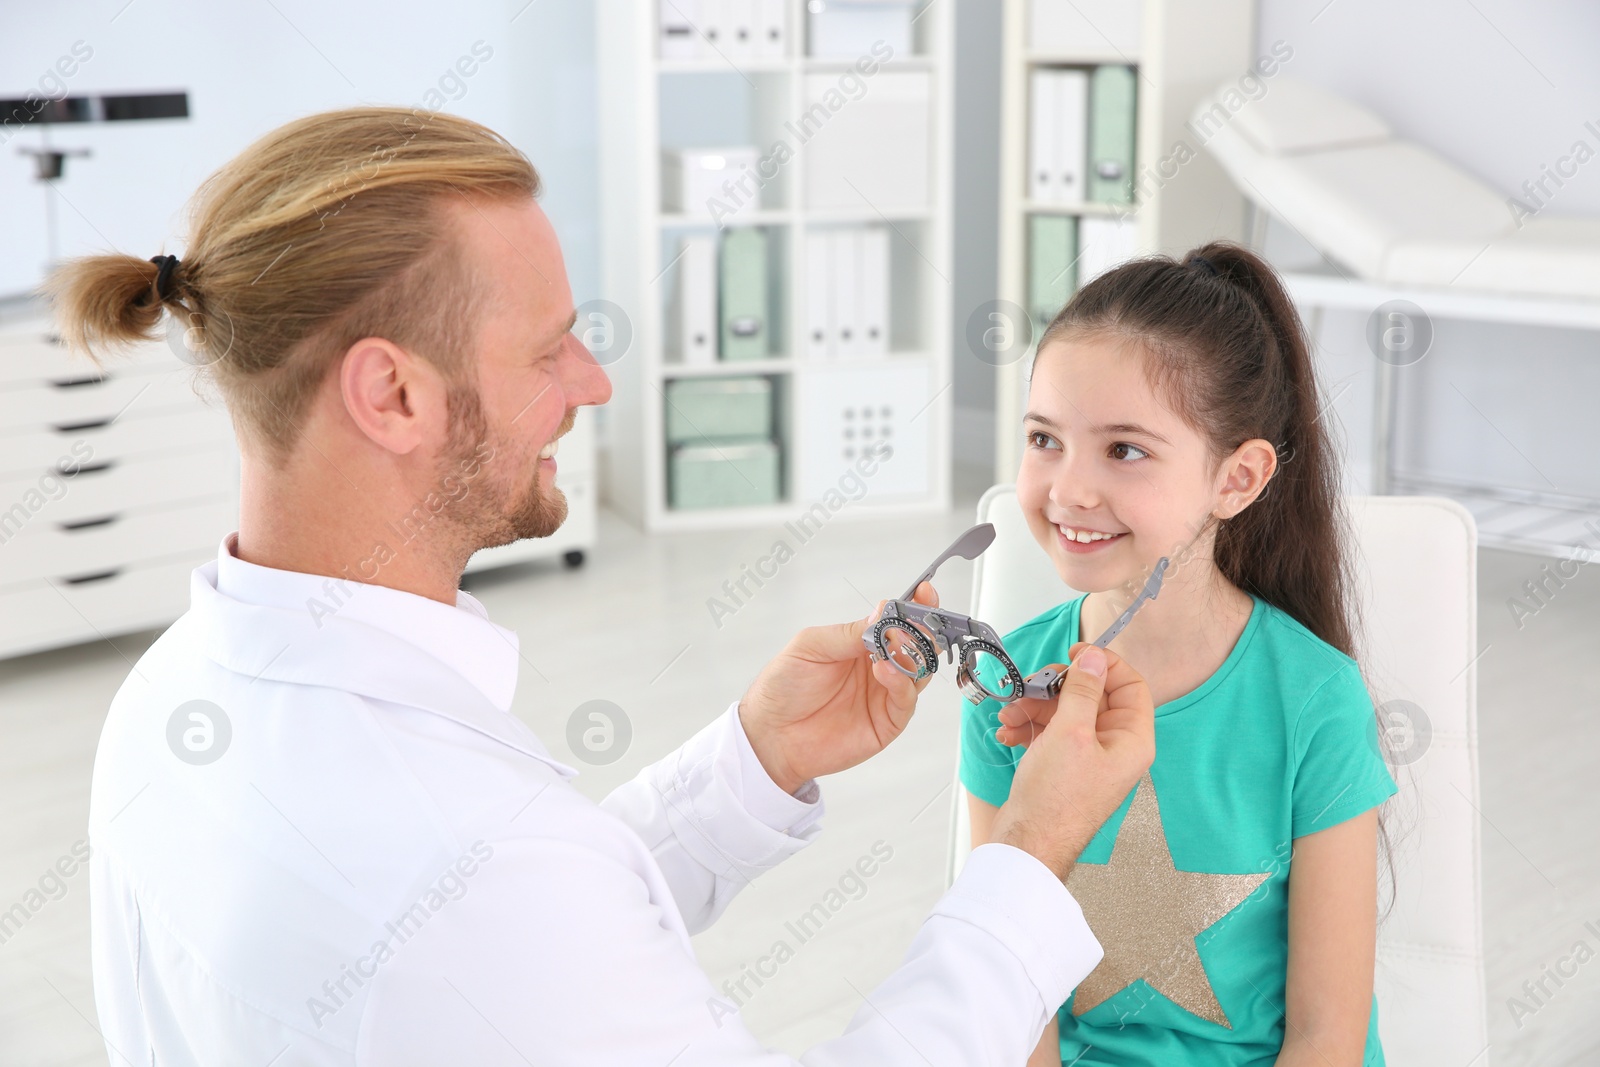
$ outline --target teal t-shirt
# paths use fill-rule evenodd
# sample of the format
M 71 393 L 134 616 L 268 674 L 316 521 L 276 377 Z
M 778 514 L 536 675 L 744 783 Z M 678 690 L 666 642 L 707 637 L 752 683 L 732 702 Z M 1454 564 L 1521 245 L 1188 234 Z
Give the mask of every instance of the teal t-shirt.
M 1270 1067 L 1283 1046 L 1288 929 L 1288 884 L 1293 840 L 1343 822 L 1378 805 L 1397 790 L 1378 747 L 1375 710 L 1355 662 L 1262 598 L 1252 596 L 1253 610 L 1235 646 L 1215 673 L 1196 689 L 1156 708 L 1156 756 L 1150 771 L 1084 850 L 1068 884 L 1107 955 L 1058 1012 L 1062 1061 L 1076 1066 L 1141 1064 Z M 971 794 L 997 807 L 1005 803 L 1022 749 L 1002 745 L 994 738 L 1001 704 L 963 705 L 960 779 Z M 1080 639 L 1080 596 L 1034 618 L 1002 639 L 1024 677 L 1049 663 L 1067 663 L 1067 649 Z M 1366 1067 L 1383 1064 L 1374 997 L 1364 1060 Z

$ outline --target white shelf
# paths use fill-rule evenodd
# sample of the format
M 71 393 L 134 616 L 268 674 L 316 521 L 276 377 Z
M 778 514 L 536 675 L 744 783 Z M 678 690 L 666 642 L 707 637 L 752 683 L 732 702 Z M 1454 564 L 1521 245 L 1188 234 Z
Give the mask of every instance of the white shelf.
M 1109 64 L 1139 65 L 1140 59 L 1138 52 L 1124 53 L 1109 48 L 1097 51 L 1092 49 L 1068 51 L 1050 50 L 1029 50 L 1023 60 L 1028 64 L 1036 66 L 1079 66 Z
M 657 5 L 631 0 L 597 0 L 600 98 L 600 183 L 603 296 L 626 310 L 634 330 L 630 356 L 608 367 L 613 383 L 605 487 L 608 504 L 646 530 L 685 530 L 769 524 L 798 516 L 815 503 L 803 489 L 826 464 L 804 442 L 827 444 L 824 429 L 838 411 L 807 410 L 835 372 L 845 368 L 890 374 L 926 364 L 929 395 L 903 407 L 907 414 L 927 400 L 915 427 L 928 438 L 926 493 L 893 493 L 851 504 L 846 513 L 890 514 L 945 510 L 950 500 L 951 379 L 950 318 L 954 5 L 931 0 L 916 14 L 914 51 L 881 63 L 870 78 L 893 72 L 926 72 L 930 77 L 930 194 L 925 208 L 807 209 L 805 148 L 790 125 L 803 121 L 807 75 L 856 71 L 856 60 L 803 56 L 806 0 L 788 0 L 789 54 L 781 58 L 662 60 L 657 53 Z M 727 227 L 762 227 L 774 230 L 775 308 L 781 331 L 772 358 L 688 365 L 669 361 L 665 316 L 674 276 L 669 269 L 677 235 L 719 230 L 716 219 L 661 211 L 661 152 L 665 129 L 667 145 L 749 143 L 766 155 L 782 136 L 794 152 L 759 202 L 724 220 Z M 670 379 L 768 375 L 780 378 L 774 424 L 783 443 L 784 502 L 736 509 L 669 509 L 662 386 Z M 807 353 L 804 254 L 807 229 L 854 224 L 887 227 L 890 245 L 890 343 L 910 350 L 869 359 L 815 361 L 793 355 Z M 677 76 L 719 76 L 729 87 L 727 115 L 672 111 L 699 88 Z M 723 133 L 745 115 L 750 129 L 736 129 L 740 140 L 712 140 L 708 130 Z
M 1140 43 L 1138 49 L 1094 48 L 1068 51 L 1031 48 L 1028 40 L 1029 0 L 1003 0 L 999 297 L 1013 305 L 1028 307 L 1027 240 L 1029 216 L 1132 217 L 1138 225 L 1137 252 L 1178 254 L 1212 239 L 1244 240 L 1245 202 L 1219 166 L 1196 144 L 1186 124 L 1200 96 L 1248 70 L 1254 57 L 1255 0 L 1217 0 L 1204 4 L 1173 0 L 1142 0 Z M 1093 66 L 1102 64 L 1128 64 L 1138 70 L 1134 186 L 1145 193 L 1136 204 L 1055 204 L 1028 199 L 1029 73 L 1037 66 Z M 996 481 L 1014 482 L 1021 454 L 1020 421 L 1024 409 L 1027 373 L 1034 354 L 1030 351 L 1014 362 L 997 368 L 996 407 Z M 1179 140 L 1191 145 L 1195 153 L 1171 178 L 1154 169 L 1157 162 L 1171 154 Z
M 662 361 L 655 369 L 663 379 L 700 377 L 737 376 L 792 373 L 796 365 L 793 360 L 786 358 L 720 361 L 712 364 L 688 364 Z
M 1045 202 L 1033 200 L 1026 200 L 1021 204 L 1021 209 L 1025 215 L 1058 215 L 1120 217 L 1132 217 L 1136 215 L 1138 204 L 1128 204 L 1091 201 L 1070 202 Z

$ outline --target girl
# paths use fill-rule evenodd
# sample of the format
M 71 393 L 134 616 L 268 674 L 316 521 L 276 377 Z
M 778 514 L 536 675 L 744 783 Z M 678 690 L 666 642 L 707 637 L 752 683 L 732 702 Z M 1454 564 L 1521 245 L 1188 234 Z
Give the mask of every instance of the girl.
M 1048 1025 L 1029 1064 L 1257 1065 L 1335 1067 L 1382 1064 L 1373 983 L 1377 897 L 1377 806 L 1397 790 L 1379 749 L 1374 707 L 1355 659 L 1338 477 L 1304 332 L 1283 287 L 1263 260 L 1239 246 L 1214 242 L 1184 257 L 1132 260 L 1083 287 L 1046 329 L 1032 372 L 1017 496 L 1034 534 L 1069 588 L 1089 591 L 1020 626 L 1003 640 L 1023 674 L 1065 660 L 1070 645 L 1097 637 L 1132 600 L 1161 556 L 1171 559 L 1160 593 L 1111 645 L 1146 678 L 1156 704 L 1157 754 L 1152 768 L 1084 851 L 1067 884 L 1105 949 L 1104 958 Z M 1030 730 L 1021 708 L 989 702 L 967 710 L 962 727 L 961 779 L 969 795 L 974 845 L 985 842 Z

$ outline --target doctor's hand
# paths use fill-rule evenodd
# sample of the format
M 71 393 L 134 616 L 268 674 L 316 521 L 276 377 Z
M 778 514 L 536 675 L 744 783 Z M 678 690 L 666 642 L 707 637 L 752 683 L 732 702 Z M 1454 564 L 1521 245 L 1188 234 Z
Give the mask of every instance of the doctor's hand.
M 1030 731 L 1031 740 L 1018 763 L 1008 798 L 995 817 L 989 841 L 1012 844 L 1037 857 L 1064 881 L 1083 848 L 1152 764 L 1155 754 L 1154 706 L 1145 680 L 1115 653 L 1083 644 L 1070 650 L 1076 654 L 1055 702 L 1027 701 L 1031 704 L 1050 704 L 1049 709 L 1029 708 L 1025 725 L 1008 729 Z
M 848 769 L 876 754 L 903 731 L 912 716 L 919 693 L 931 680 L 932 674 L 914 682 L 886 660 L 873 663 L 862 641 L 863 634 L 884 610 L 884 600 L 866 618 L 848 623 L 806 628 L 798 633 L 778 656 L 766 665 L 740 700 L 739 715 L 754 752 L 775 783 L 790 793 L 810 779 Z M 930 582 L 921 583 L 913 599 L 920 604 L 938 606 L 938 597 Z

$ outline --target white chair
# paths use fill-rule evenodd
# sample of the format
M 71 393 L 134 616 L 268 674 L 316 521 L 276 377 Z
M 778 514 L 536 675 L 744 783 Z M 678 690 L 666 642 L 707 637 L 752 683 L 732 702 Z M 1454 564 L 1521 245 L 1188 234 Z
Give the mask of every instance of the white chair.
M 1476 735 L 1476 528 L 1470 513 L 1454 501 L 1434 497 L 1347 497 L 1355 541 L 1364 636 L 1358 655 L 1379 706 L 1400 698 L 1424 709 L 1427 720 L 1415 719 L 1425 741 L 1413 762 L 1392 769 L 1401 791 L 1386 810 L 1394 840 L 1395 889 L 1392 910 L 1378 930 L 1376 989 L 1385 1055 L 1391 1067 L 1449 1064 L 1486 1067 L 1487 1029 L 1481 908 L 1481 867 Z M 1028 530 L 1011 484 L 988 489 L 979 503 L 976 521 L 994 523 L 997 538 L 976 563 L 971 613 L 1003 634 L 1072 595 Z M 965 795 L 958 778 L 954 792 L 948 877 L 953 882 L 971 846 Z

